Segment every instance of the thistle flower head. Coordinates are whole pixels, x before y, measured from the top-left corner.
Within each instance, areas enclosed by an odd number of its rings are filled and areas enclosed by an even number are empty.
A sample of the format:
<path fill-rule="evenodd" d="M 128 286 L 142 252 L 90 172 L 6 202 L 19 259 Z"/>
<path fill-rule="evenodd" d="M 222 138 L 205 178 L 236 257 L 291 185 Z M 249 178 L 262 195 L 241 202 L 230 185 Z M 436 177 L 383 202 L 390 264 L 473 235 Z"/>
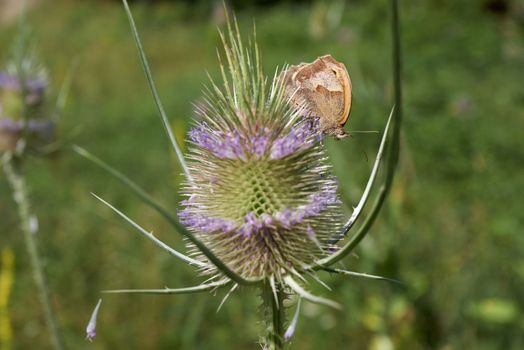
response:
<path fill-rule="evenodd" d="M 245 49 L 237 33 L 231 30 L 227 38 L 222 36 L 228 68 L 222 66 L 223 87 L 212 82 L 205 95 L 205 105 L 197 111 L 200 120 L 188 133 L 189 148 L 188 165 L 191 175 L 181 189 L 185 197 L 178 215 L 182 222 L 231 269 L 244 278 L 266 278 L 275 277 L 280 280 L 282 276 L 328 254 L 332 248 L 329 243 L 334 231 L 338 232 L 343 224 L 340 202 L 337 195 L 337 182 L 331 171 L 325 150 L 321 142 L 322 135 L 318 127 L 318 121 L 306 115 L 305 109 L 292 106 L 285 97 L 283 81 L 277 72 L 270 84 L 261 71 L 259 54 L 256 47 Z M 205 273 L 217 273 L 216 268 L 208 263 Z M 201 253 L 193 249 L 196 257 Z"/>

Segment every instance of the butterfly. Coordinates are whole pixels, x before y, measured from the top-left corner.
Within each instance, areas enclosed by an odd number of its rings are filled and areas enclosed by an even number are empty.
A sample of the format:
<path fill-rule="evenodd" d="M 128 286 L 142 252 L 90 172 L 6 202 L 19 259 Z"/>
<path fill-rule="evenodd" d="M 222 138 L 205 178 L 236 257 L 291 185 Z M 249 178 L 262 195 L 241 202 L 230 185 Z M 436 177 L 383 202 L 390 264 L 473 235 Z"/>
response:
<path fill-rule="evenodd" d="M 311 63 L 302 63 L 298 65 L 292 65 L 282 72 L 285 88 L 285 93 L 291 104 L 298 108 L 304 108 L 308 117 L 314 118 L 318 118 L 320 130 L 326 134 L 333 135 L 337 140 L 346 137 L 347 133 L 343 128 L 349 116 L 352 102 L 352 88 L 350 78 L 346 68 L 344 64 L 336 60 L 330 55 L 325 55 L 318 58 Z"/>

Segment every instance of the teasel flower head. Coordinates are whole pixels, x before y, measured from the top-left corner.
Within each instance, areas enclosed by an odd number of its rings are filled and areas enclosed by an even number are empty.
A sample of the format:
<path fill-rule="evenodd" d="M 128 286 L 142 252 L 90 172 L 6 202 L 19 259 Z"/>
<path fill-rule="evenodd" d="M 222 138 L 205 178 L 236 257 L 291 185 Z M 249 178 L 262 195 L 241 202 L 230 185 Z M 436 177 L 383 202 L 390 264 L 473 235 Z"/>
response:
<path fill-rule="evenodd" d="M 2 114 L 9 116 L 13 119 L 23 119 L 23 113 L 27 113 L 29 118 L 36 118 L 41 117 L 41 108 L 45 99 L 45 95 L 48 85 L 48 81 L 46 71 L 42 68 L 38 66 L 31 60 L 26 59 L 22 64 L 17 66 L 12 62 L 7 65 L 7 68 L 0 72 L 0 97 Z M 24 109 L 30 109 L 25 112 Z"/>
<path fill-rule="evenodd" d="M 223 88 L 213 82 L 206 91 L 205 104 L 198 109 L 199 120 L 188 132 L 188 166 L 191 177 L 183 184 L 182 192 L 185 197 L 178 215 L 181 222 L 222 261 L 237 274 L 247 279 L 281 278 L 292 271 L 300 271 L 335 248 L 331 244 L 333 233 L 339 231 L 343 224 L 341 205 L 337 192 L 338 186 L 322 142 L 322 134 L 318 127 L 318 120 L 306 114 L 306 109 L 293 107 L 284 93 L 284 83 L 277 71 L 270 84 L 263 74 L 257 48 L 245 49 L 240 39 L 231 29 L 227 38 L 222 35 L 228 67 L 222 67 Z M 220 273 L 210 264 L 203 269 L 207 273 Z M 200 256 L 199 250 L 193 249 L 195 255 Z"/>
<path fill-rule="evenodd" d="M 48 81 L 46 71 L 31 58 L 23 58 L 20 63 L 10 62 L 5 69 L 0 71 L 0 150 L 14 150 L 19 141 L 23 139 L 27 145 L 34 149 L 43 146 L 51 141 L 55 133 L 55 121 L 47 110 L 46 102 L 46 96 L 48 88 Z"/>

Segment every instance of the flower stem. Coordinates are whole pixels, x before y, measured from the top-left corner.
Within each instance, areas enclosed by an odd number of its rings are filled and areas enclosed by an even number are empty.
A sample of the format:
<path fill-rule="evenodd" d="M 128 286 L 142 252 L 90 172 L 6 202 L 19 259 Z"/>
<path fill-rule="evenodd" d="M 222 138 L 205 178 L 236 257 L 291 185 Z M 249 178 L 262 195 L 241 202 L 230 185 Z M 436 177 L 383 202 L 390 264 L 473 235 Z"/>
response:
<path fill-rule="evenodd" d="M 26 247 L 33 272 L 33 277 L 36 284 L 41 304 L 44 310 L 45 321 L 50 334 L 53 347 L 56 350 L 64 349 L 59 335 L 55 319 L 51 306 L 48 289 L 40 258 L 38 253 L 30 209 L 30 205 L 27 192 L 26 182 L 21 169 L 20 159 L 15 157 L 10 153 L 5 153 L 3 161 L 3 168 L 12 191 L 13 198 L 18 208 L 18 213 Z"/>
<path fill-rule="evenodd" d="M 266 349 L 271 350 L 280 350 L 284 349 L 284 335 L 285 309 L 283 305 L 285 294 L 281 286 L 277 286 L 277 290 L 275 293 L 268 284 L 263 287 L 263 310 L 267 320 L 267 325 L 268 333 L 266 341 Z"/>
<path fill-rule="evenodd" d="M 386 192 L 389 192 L 391 189 L 399 157 L 400 139 L 400 131 L 401 127 L 403 110 L 402 105 L 402 62 L 400 17 L 399 0 L 391 0 L 391 22 L 392 44 L 393 77 L 394 91 L 395 112 L 393 128 L 393 133 L 391 138 L 392 142 L 389 151 L 386 178 L 385 182 Z"/>

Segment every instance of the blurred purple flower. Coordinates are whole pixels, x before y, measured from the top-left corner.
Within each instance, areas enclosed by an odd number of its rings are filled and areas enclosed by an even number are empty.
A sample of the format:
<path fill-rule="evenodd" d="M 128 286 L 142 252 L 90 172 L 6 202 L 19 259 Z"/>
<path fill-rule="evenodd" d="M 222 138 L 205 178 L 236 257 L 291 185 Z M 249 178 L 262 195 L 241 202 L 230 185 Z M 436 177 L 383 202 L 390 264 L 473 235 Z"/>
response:
<path fill-rule="evenodd" d="M 0 72 L 0 87 L 5 88 L 19 90 L 20 88 L 20 82 L 17 76 L 6 72 Z M 47 80 L 39 77 L 31 77 L 26 79 L 25 86 L 30 92 L 42 92 L 48 85 Z"/>
<path fill-rule="evenodd" d="M 50 137 L 54 134 L 55 130 L 55 122 L 48 120 L 44 120 L 30 119 L 27 123 L 27 129 L 29 132 L 37 134 L 43 137 Z M 24 128 L 24 120 L 14 120 L 10 118 L 6 117 L 0 117 L 0 131 L 15 133 L 21 132 Z"/>

